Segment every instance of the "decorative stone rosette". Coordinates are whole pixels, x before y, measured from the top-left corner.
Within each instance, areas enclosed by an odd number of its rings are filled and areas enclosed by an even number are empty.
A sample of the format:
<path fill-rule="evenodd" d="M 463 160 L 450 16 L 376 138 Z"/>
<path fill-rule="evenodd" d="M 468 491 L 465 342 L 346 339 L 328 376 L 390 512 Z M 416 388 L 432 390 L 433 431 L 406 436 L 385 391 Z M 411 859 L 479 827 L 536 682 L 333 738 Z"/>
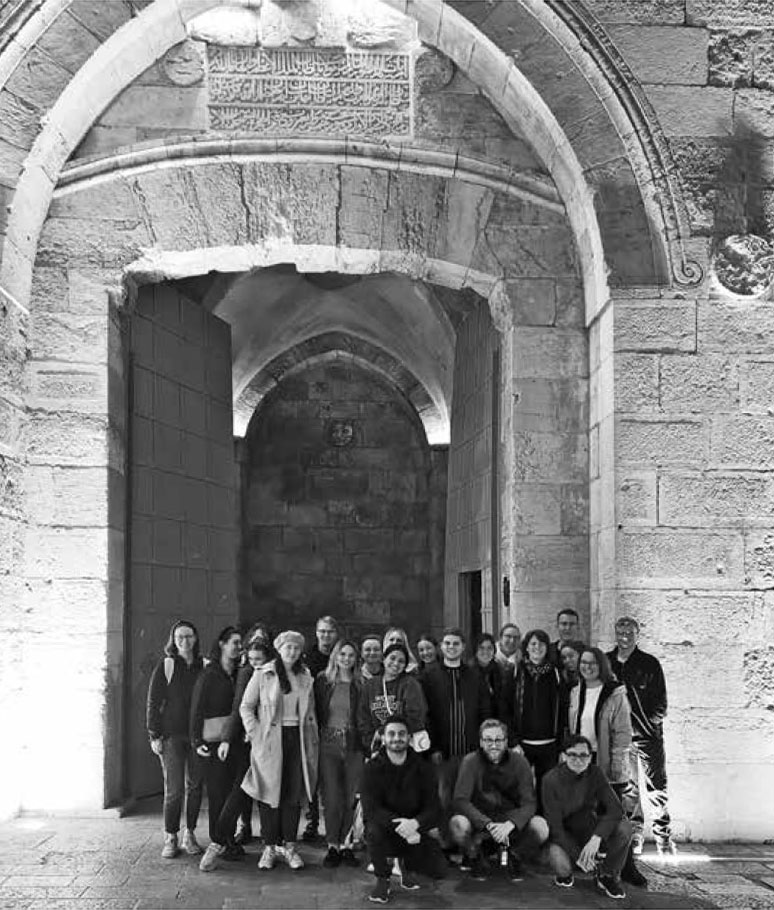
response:
<path fill-rule="evenodd" d="M 742 296 L 757 297 L 762 295 L 774 285 L 774 246 L 766 239 L 757 235 L 730 235 L 721 243 L 715 254 L 713 265 L 715 275 L 719 283 L 727 290 Z"/>

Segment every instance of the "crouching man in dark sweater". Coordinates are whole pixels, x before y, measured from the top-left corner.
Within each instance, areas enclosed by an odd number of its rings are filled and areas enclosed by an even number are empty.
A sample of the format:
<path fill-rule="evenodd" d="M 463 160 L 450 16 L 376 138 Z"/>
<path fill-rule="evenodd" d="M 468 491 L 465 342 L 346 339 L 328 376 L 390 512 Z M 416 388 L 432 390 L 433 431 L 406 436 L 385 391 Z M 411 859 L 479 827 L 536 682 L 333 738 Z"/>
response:
<path fill-rule="evenodd" d="M 592 751 L 589 740 L 579 734 L 568 737 L 563 750 L 564 761 L 545 775 L 542 782 L 543 807 L 549 827 L 549 858 L 555 874 L 555 885 L 562 887 L 573 887 L 573 863 L 585 872 L 594 872 L 597 885 L 607 896 L 617 899 L 626 897 L 620 882 L 620 873 L 627 856 L 633 832 L 631 824 L 624 816 L 621 804 L 600 768 L 591 763 Z"/>
<path fill-rule="evenodd" d="M 368 849 L 376 878 L 376 885 L 368 900 L 382 904 L 388 902 L 391 858 L 399 858 L 401 870 L 401 884 L 404 889 L 415 891 L 419 886 L 410 871 L 420 871 L 436 879 L 444 876 L 446 863 L 438 842 L 427 833 L 439 824 L 440 806 L 436 781 L 432 766 L 409 748 L 409 735 L 407 721 L 395 714 L 385 722 L 383 730 L 383 747 L 365 767 L 361 788 L 361 798 Z"/>
<path fill-rule="evenodd" d="M 523 877 L 521 857 L 533 853 L 548 839 L 548 825 L 542 817 L 536 815 L 536 799 L 531 768 L 524 756 L 508 750 L 508 734 L 506 725 L 498 719 L 488 719 L 481 724 L 479 732 L 480 749 L 463 758 L 455 788 L 450 831 L 455 841 L 462 846 L 471 870 L 471 877 L 479 881 L 486 879 L 490 867 L 485 855 L 488 847 L 498 849 L 511 881 L 521 881 Z"/>

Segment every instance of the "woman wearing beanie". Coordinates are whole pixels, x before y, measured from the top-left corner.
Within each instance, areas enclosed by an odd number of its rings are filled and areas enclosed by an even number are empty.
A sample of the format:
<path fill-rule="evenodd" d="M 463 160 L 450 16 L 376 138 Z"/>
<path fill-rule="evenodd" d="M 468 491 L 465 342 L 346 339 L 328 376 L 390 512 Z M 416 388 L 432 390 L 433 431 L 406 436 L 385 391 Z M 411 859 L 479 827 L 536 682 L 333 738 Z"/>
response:
<path fill-rule="evenodd" d="M 250 767 L 241 787 L 257 802 L 265 846 L 258 864 L 259 869 L 268 870 L 274 867 L 280 841 L 284 841 L 284 858 L 292 870 L 302 869 L 305 864 L 295 848 L 303 798 L 311 799 L 316 789 L 319 745 L 312 677 L 302 661 L 305 644 L 304 636 L 294 631 L 284 631 L 273 641 L 277 657 L 255 671 L 245 690 L 240 710 L 242 721 L 251 745 Z"/>
<path fill-rule="evenodd" d="M 415 676 L 405 672 L 410 659 L 408 650 L 402 643 L 393 643 L 384 650 L 384 675 L 365 680 L 358 708 L 358 728 L 363 749 L 366 755 L 371 755 L 379 745 L 376 735 L 389 717 L 396 714 L 402 715 L 407 721 L 410 736 L 426 729 L 427 704 L 421 685 Z"/>

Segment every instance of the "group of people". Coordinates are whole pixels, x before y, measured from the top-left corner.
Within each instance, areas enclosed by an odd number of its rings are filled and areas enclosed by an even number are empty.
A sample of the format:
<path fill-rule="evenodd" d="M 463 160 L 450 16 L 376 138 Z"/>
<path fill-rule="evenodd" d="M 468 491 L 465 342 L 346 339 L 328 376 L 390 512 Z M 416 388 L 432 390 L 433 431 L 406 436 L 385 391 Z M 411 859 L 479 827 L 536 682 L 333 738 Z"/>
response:
<path fill-rule="evenodd" d="M 316 839 L 321 803 L 327 846 L 323 866 L 359 866 L 355 848 L 362 832 L 377 882 L 369 900 L 386 903 L 393 868 L 403 888 L 418 888 L 414 871 L 440 878 L 451 860 L 477 880 L 486 880 L 495 862 L 514 882 L 523 878 L 523 860 L 546 848 L 558 887 L 573 887 L 575 867 L 594 874 L 598 887 L 611 898 L 625 897 L 621 879 L 642 887 L 648 884 L 634 862 L 643 845 L 643 816 L 638 784 L 641 765 L 652 810 L 652 828 L 658 852 L 674 852 L 667 802 L 662 724 L 667 705 L 664 675 L 657 659 L 638 648 L 639 625 L 631 616 L 615 622 L 616 648 L 608 654 L 579 640 L 579 615 L 569 608 L 558 613 L 556 641 L 540 628 L 522 634 L 514 623 L 504 625 L 497 638 L 486 632 L 477 637 L 468 661 L 463 631 L 449 627 L 439 641 L 423 634 L 413 648 L 402 628 L 364 636 L 358 644 L 343 637 L 333 616 L 320 617 L 311 649 L 298 631 L 286 630 L 274 637 L 263 623 L 243 634 L 233 625 L 222 629 L 205 661 L 194 624 L 183 619 L 173 624 L 164 654 L 151 675 L 146 716 L 151 749 L 159 756 L 164 776 L 164 857 L 201 854 L 199 869 L 211 872 L 222 859 L 239 859 L 252 835 L 253 800 L 257 803 L 264 846 L 257 866 L 268 871 L 282 858 L 291 870 L 305 866 L 297 845 L 303 803 L 310 807 L 302 840 Z M 207 789 L 210 843 L 203 852 L 194 834 L 205 784 Z M 185 830 L 178 838 L 185 796 Z"/>

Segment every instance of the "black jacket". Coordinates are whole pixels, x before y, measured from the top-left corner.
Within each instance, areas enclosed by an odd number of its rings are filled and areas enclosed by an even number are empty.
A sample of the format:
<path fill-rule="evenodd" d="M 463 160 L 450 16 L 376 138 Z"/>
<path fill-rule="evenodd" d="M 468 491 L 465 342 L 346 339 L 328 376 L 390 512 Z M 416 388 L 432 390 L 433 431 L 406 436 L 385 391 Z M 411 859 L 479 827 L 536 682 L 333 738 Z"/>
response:
<path fill-rule="evenodd" d="M 362 681 L 358 678 L 353 678 L 349 686 L 350 704 L 349 726 L 347 732 L 347 749 L 355 751 L 363 751 L 357 724 L 359 703 L 362 691 Z M 313 685 L 317 720 L 321 730 L 327 725 L 331 698 L 335 687 L 328 680 L 323 672 L 316 677 Z"/>
<path fill-rule="evenodd" d="M 213 661 L 207 665 L 195 684 L 192 698 L 190 724 L 190 738 L 194 748 L 204 744 L 203 727 L 205 719 L 226 716 L 231 716 L 234 699 L 236 674 L 229 676 L 223 669 L 220 663 Z M 226 732 L 226 737 L 230 743 L 232 733 Z"/>
<path fill-rule="evenodd" d="M 448 671 L 443 663 L 438 662 L 419 677 L 428 706 L 427 725 L 433 752 L 440 751 L 445 759 L 450 755 L 451 744 L 449 740 L 449 718 L 452 688 L 452 682 Z M 465 664 L 460 665 L 460 683 L 465 721 L 466 754 L 478 748 L 478 732 L 480 724 L 486 719 L 492 716 L 492 704 L 488 688 L 478 672 Z"/>
<path fill-rule="evenodd" d="M 365 766 L 361 788 L 361 798 L 365 823 L 383 827 L 392 827 L 391 823 L 393 818 L 417 818 L 420 831 L 428 831 L 440 823 L 440 805 L 436 778 L 433 766 L 418 755 L 409 747 L 404 765 L 393 765 L 382 748 Z"/>
<path fill-rule="evenodd" d="M 146 710 L 146 724 L 150 740 L 166 737 L 189 738 L 189 724 L 192 696 L 196 681 L 203 669 L 203 662 L 200 657 L 189 667 L 181 657 L 177 656 L 173 658 L 164 658 L 157 664 L 152 673 L 148 692 Z M 165 669 L 165 660 L 171 660 L 173 667 L 169 683 Z"/>
<path fill-rule="evenodd" d="M 618 661 L 618 648 L 607 653 L 612 669 L 619 681 L 625 684 L 631 708 L 633 739 L 661 738 L 663 734 L 663 720 L 667 712 L 667 697 L 665 680 L 662 667 L 657 658 L 636 647 L 625 662 Z"/>

